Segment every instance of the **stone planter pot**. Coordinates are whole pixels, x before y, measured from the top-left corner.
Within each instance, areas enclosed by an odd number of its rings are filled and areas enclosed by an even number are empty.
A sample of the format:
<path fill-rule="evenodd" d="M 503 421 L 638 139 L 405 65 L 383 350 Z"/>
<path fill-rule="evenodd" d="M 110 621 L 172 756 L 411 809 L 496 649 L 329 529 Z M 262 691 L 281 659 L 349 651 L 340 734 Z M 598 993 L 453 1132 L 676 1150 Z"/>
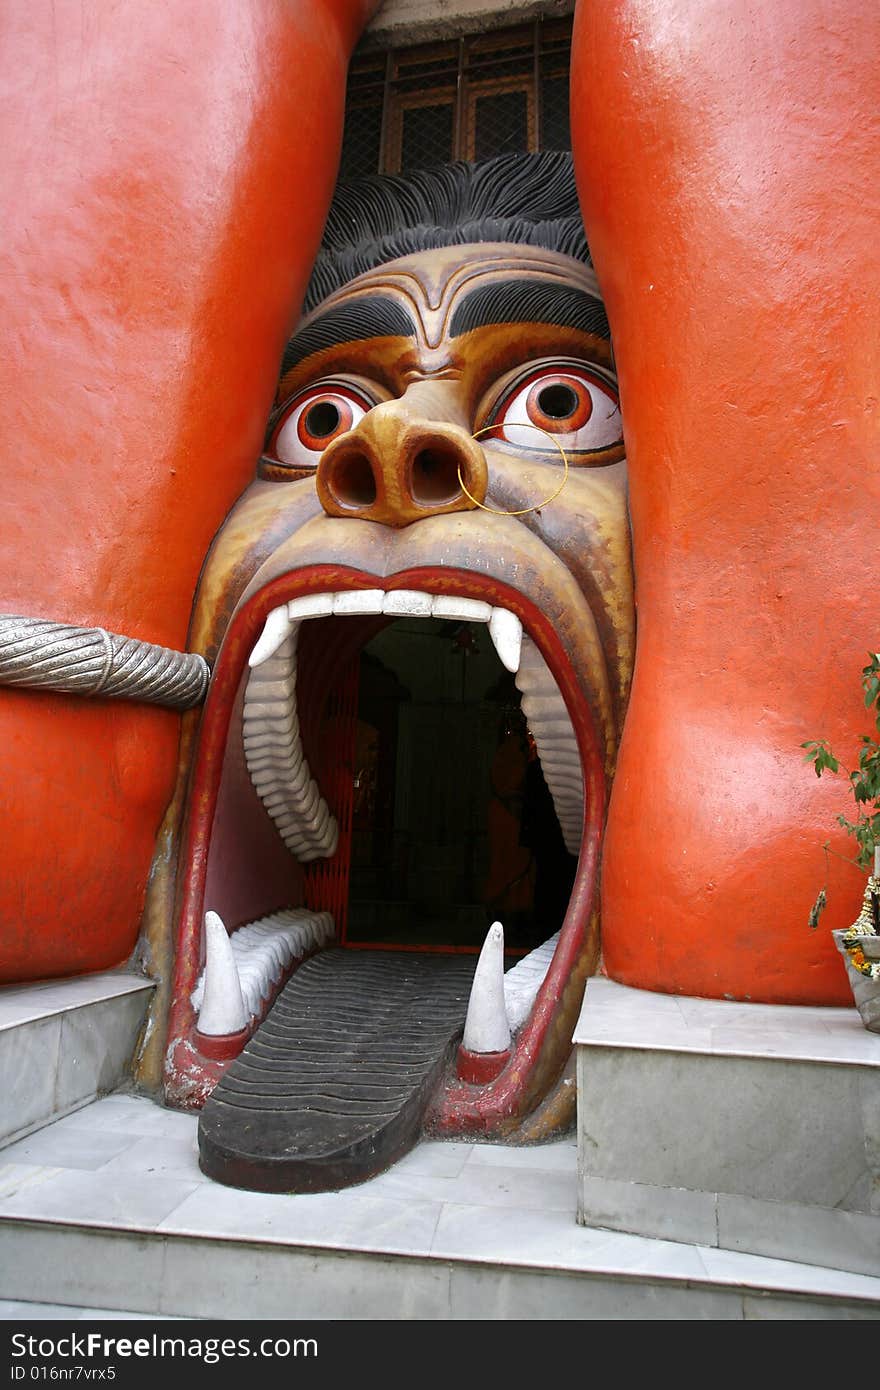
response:
<path fill-rule="evenodd" d="M 841 929 L 832 932 L 837 947 L 843 957 L 856 1005 L 865 1028 L 876 1033 L 880 1033 L 880 982 L 862 974 L 852 963 L 843 941 L 846 931 Z M 880 937 L 870 937 L 864 938 L 860 936 L 857 940 L 867 959 L 877 959 L 873 954 L 880 944 Z M 866 943 L 872 953 L 864 949 Z"/>

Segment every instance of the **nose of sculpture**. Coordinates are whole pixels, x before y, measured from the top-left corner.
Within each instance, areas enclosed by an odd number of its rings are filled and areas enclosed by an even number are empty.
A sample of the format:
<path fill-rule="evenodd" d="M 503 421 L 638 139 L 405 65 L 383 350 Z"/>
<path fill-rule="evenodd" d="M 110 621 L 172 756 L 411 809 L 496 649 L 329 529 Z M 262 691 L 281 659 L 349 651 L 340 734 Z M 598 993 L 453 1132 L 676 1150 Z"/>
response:
<path fill-rule="evenodd" d="M 399 528 L 433 515 L 471 509 L 484 500 L 489 482 L 483 450 L 461 425 L 430 415 L 409 390 L 403 397 L 373 406 L 352 430 L 334 440 L 322 454 L 316 481 L 319 499 L 326 513 L 334 517 L 353 517 Z"/>

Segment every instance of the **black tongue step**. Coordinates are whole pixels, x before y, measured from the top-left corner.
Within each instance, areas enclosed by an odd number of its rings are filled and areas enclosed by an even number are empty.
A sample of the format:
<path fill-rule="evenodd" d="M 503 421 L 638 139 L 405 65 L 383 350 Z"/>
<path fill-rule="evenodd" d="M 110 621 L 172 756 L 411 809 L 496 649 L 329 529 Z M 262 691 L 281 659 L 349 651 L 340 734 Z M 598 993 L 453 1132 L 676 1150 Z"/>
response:
<path fill-rule="evenodd" d="M 361 1182 L 389 1167 L 418 1141 L 423 1115 L 463 1026 L 476 956 L 337 950 L 321 952 L 303 964 L 286 985 L 263 1024 L 221 1079 L 202 1111 L 199 1126 L 200 1166 L 209 1177 L 231 1186 L 269 1192 L 327 1191 Z"/>

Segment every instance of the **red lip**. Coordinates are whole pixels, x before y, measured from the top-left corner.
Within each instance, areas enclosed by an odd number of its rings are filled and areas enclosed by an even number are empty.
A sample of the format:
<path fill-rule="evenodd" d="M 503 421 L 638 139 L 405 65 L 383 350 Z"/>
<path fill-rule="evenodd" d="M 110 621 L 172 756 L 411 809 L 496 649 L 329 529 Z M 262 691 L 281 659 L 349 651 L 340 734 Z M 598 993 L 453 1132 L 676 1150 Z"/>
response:
<path fill-rule="evenodd" d="M 597 868 L 605 804 L 604 749 L 575 670 L 548 616 L 518 590 L 484 574 L 436 566 L 412 568 L 384 578 L 359 569 L 323 564 L 277 576 L 245 601 L 232 619 L 218 655 L 203 716 L 191 778 L 183 842 L 183 865 L 166 1083 L 169 1099 L 183 1105 L 208 1093 L 219 1075 L 217 1063 L 200 1057 L 195 1041 L 195 1019 L 190 999 L 199 972 L 208 850 L 233 706 L 245 664 L 269 612 L 283 602 L 310 593 L 372 588 L 391 590 L 406 588 L 487 601 L 515 612 L 547 662 L 565 702 L 577 737 L 583 770 L 585 815 L 577 874 L 556 952 L 530 1015 L 516 1039 L 510 1062 L 496 1080 L 480 1087 L 454 1081 L 442 1092 L 431 1125 L 441 1134 L 501 1132 L 514 1118 L 527 1112 L 555 1075 L 546 1076 L 545 1048 L 553 1038 L 557 1074 L 567 1055 L 570 1039 L 558 1037 L 569 990 L 581 988 L 594 927 Z"/>

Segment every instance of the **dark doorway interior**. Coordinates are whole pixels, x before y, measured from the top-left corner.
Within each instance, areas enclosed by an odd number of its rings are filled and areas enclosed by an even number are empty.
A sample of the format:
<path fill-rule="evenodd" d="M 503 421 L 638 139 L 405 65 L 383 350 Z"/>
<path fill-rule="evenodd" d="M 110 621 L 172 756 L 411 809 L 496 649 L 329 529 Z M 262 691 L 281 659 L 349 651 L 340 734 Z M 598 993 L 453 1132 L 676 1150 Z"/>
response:
<path fill-rule="evenodd" d="M 501 919 L 509 949 L 530 949 L 559 928 L 570 892 L 576 862 L 565 852 L 555 813 L 522 712 L 513 676 L 503 669 L 484 625 L 435 620 L 395 622 L 364 647 L 360 664 L 348 943 L 479 950 L 490 922 Z"/>

